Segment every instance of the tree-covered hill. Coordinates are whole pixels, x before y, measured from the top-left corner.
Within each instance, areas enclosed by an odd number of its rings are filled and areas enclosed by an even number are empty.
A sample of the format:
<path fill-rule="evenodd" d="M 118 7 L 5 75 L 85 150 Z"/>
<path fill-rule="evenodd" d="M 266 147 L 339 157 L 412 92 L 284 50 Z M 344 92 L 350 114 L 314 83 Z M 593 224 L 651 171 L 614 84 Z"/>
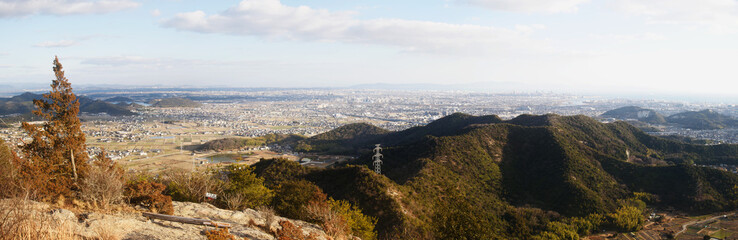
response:
<path fill-rule="evenodd" d="M 720 114 L 711 110 L 704 110 L 700 111 L 689 111 L 676 114 L 670 116 L 666 119 L 672 123 L 678 124 L 686 128 L 702 130 L 707 129 L 712 129 L 733 128 L 738 127 L 738 119 L 736 119 L 726 115 Z"/>
<path fill-rule="evenodd" d="M 130 98 L 126 97 L 118 96 L 114 97 L 112 97 L 104 100 L 104 101 L 109 102 L 114 102 L 112 103 L 121 102 L 125 102 L 130 103 L 134 102 L 134 100 Z"/>
<path fill-rule="evenodd" d="M 292 145 L 296 142 L 307 138 L 303 136 L 295 134 L 268 134 L 260 137 L 250 138 L 223 138 L 209 141 L 197 147 L 197 150 L 202 151 L 212 151 L 235 150 L 249 146 L 259 146 L 272 144 L 274 143 Z"/>
<path fill-rule="evenodd" d="M 380 237 L 387 239 L 398 238 L 489 239 L 547 239 L 553 234 L 586 234 L 594 229 L 629 230 L 637 229 L 642 221 L 641 214 L 644 201 L 655 207 L 671 207 L 688 213 L 700 213 L 735 209 L 738 180 L 736 174 L 694 165 L 720 163 L 738 164 L 738 145 L 694 145 L 649 135 L 624 122 L 604 124 L 585 116 L 523 115 L 505 122 L 494 116 L 477 117 L 456 113 L 425 126 L 372 136 L 371 142 L 341 138 L 340 151 L 352 150 L 361 156 L 354 164 L 366 166 L 346 166 L 323 170 L 271 170 L 272 174 L 261 174 L 267 179 L 287 175 L 313 181 L 333 197 L 351 201 L 362 207 L 368 214 L 377 217 Z M 385 145 L 383 175 L 377 175 L 370 170 L 371 159 L 369 150 L 374 142 Z M 267 169 L 273 165 L 284 169 L 284 164 L 264 162 L 258 169 Z M 319 150 L 330 152 L 335 145 L 325 145 Z M 347 131 L 343 129 L 324 136 L 341 135 Z M 299 143 L 310 145 L 310 139 Z M 273 174 L 286 171 L 291 174 Z"/>
<path fill-rule="evenodd" d="M 635 119 L 644 122 L 654 124 L 662 124 L 666 123 L 664 116 L 657 112 L 651 109 L 645 109 L 640 107 L 634 106 L 627 106 L 608 111 L 602 114 L 601 117 L 609 118 L 622 119 Z"/>
<path fill-rule="evenodd" d="M 386 135 L 390 131 L 365 123 L 355 123 L 345 125 L 324 133 L 316 135 L 310 138 L 298 141 L 294 148 L 296 151 L 311 152 L 318 152 L 340 154 L 351 154 L 361 147 L 366 148 L 373 145 L 377 138 Z"/>
<path fill-rule="evenodd" d="M 653 110 L 634 106 L 626 106 L 605 112 L 599 117 L 608 118 L 612 118 L 622 120 L 636 120 L 644 123 L 662 125 L 671 125 L 698 130 L 707 130 L 727 128 L 734 128 L 738 127 L 738 119 L 709 110 L 695 111 L 688 111 L 675 114 L 665 117 Z"/>
<path fill-rule="evenodd" d="M 354 154 L 358 150 L 366 150 L 372 148 L 375 144 L 380 143 L 386 145 L 400 145 L 417 142 L 427 136 L 444 136 L 453 134 L 457 134 L 465 128 L 477 124 L 486 124 L 503 122 L 498 116 L 483 116 L 479 117 L 461 113 L 455 113 L 430 123 L 428 125 L 410 128 L 406 130 L 397 132 L 393 132 L 365 123 L 360 123 L 348 124 L 335 129 L 298 142 L 295 149 L 299 151 L 340 154 Z"/>
<path fill-rule="evenodd" d="M 44 97 L 40 94 L 36 94 L 28 92 L 9 98 L 0 98 L 0 115 L 18 114 L 22 115 L 26 115 L 34 110 L 33 101 L 35 99 L 40 99 Z M 104 101 L 92 99 L 84 96 L 77 96 L 77 98 L 80 103 L 80 112 L 95 113 L 106 113 L 112 116 L 123 116 L 136 115 L 126 107 L 109 103 Z"/>

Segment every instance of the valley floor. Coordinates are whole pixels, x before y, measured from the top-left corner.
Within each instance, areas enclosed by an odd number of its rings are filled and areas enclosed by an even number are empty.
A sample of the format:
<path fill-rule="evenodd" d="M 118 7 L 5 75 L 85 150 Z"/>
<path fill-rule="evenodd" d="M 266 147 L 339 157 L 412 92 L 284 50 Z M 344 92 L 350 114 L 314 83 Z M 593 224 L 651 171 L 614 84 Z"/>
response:
<path fill-rule="evenodd" d="M 657 214 L 661 219 L 652 222 L 648 222 L 642 230 L 630 233 L 605 233 L 586 237 L 585 239 L 592 240 L 647 240 L 668 239 L 672 235 L 674 239 L 687 240 L 701 240 L 708 236 L 719 239 L 738 239 L 738 219 L 737 212 L 731 212 L 727 213 L 719 213 L 697 216 L 671 215 L 667 213 Z"/>

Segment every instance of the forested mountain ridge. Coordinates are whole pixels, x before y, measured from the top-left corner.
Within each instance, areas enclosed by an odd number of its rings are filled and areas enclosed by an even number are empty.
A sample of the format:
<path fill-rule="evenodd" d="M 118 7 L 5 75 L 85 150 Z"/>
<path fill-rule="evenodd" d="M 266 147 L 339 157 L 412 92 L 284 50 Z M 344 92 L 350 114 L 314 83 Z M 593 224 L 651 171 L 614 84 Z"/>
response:
<path fill-rule="evenodd" d="M 525 115 L 504 122 L 495 116 L 477 117 L 455 113 L 425 126 L 374 136 L 370 141 L 345 141 L 343 147 L 354 149 L 362 156 L 355 164 L 370 165 L 369 147 L 378 142 L 385 146 L 383 176 L 373 174 L 367 167 L 360 171 L 353 167 L 340 167 L 316 173 L 297 175 L 314 181 L 330 195 L 357 203 L 380 221 L 377 227 L 381 236 L 435 238 L 535 238 L 556 232 L 556 224 L 563 224 L 577 234 L 586 234 L 593 229 L 580 226 L 582 220 L 597 229 L 633 230 L 638 228 L 643 216 L 625 213 L 644 207 L 639 202 L 658 207 L 672 207 L 685 212 L 700 213 L 735 209 L 738 178 L 735 174 L 693 165 L 719 163 L 738 164 L 738 145 L 707 146 L 686 144 L 649 135 L 624 122 L 603 124 L 587 116 Z M 394 208 L 377 209 L 373 202 L 378 195 Z M 362 177 L 346 177 L 358 171 Z M 339 184 L 349 184 L 357 187 L 345 188 Z M 344 176 L 338 181 L 330 176 Z M 366 189 L 361 183 L 373 186 Z M 382 222 L 392 222 L 390 227 Z"/>
<path fill-rule="evenodd" d="M 345 125 L 324 133 L 316 135 L 310 138 L 304 139 L 297 142 L 294 147 L 298 151 L 311 152 L 344 153 L 351 153 L 357 151 L 358 147 L 373 143 L 376 139 L 390 132 L 390 131 L 365 123 L 355 123 Z"/>
<path fill-rule="evenodd" d="M 322 152 L 329 151 L 333 153 L 355 154 L 357 150 L 366 150 L 372 147 L 377 143 L 381 143 L 385 145 L 397 145 L 417 142 L 426 136 L 443 136 L 447 135 L 458 134 L 466 127 L 476 124 L 498 123 L 503 121 L 498 116 L 483 116 L 479 117 L 461 113 L 455 113 L 446 117 L 439 119 L 424 126 L 413 127 L 403 131 L 393 132 L 365 123 L 360 123 L 348 124 L 304 140 L 297 143 L 296 150 L 300 151 L 317 152 Z"/>

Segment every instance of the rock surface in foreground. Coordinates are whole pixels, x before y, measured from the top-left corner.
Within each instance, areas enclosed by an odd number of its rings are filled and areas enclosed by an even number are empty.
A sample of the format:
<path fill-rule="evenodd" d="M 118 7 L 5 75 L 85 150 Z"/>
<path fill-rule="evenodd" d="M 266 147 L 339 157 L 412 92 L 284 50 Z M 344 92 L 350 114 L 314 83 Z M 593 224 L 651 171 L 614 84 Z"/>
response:
<path fill-rule="evenodd" d="M 55 209 L 45 203 L 30 202 L 34 207 L 28 208 L 45 218 L 50 219 L 57 223 L 63 224 L 76 235 L 85 238 L 96 238 L 103 235 L 111 235 L 121 239 L 159 239 L 163 240 L 198 239 L 207 239 L 203 234 L 204 230 L 213 229 L 212 227 L 186 224 L 161 220 L 149 220 L 140 213 L 125 213 L 105 214 L 93 212 L 76 214 L 66 209 Z M 175 212 L 174 215 L 184 217 L 208 219 L 221 222 L 231 223 L 230 233 L 240 238 L 268 240 L 277 239 L 258 227 L 253 227 L 249 225 L 250 220 L 259 225 L 264 225 L 266 221 L 265 215 L 259 211 L 248 209 L 241 211 L 234 211 L 219 209 L 207 203 L 202 204 L 185 202 L 173 202 Z M 318 235 L 318 239 L 328 239 L 319 226 L 301 221 L 274 216 L 271 229 L 279 229 L 277 222 L 284 220 L 290 221 L 295 225 L 303 228 L 304 234 L 314 233 Z"/>

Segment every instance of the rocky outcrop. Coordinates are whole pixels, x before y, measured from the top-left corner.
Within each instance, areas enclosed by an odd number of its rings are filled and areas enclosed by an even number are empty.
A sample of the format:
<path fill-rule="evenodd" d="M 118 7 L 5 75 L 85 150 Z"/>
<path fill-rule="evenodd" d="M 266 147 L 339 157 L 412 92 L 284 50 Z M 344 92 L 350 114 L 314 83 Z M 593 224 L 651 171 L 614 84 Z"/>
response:
<path fill-rule="evenodd" d="M 76 213 L 66 209 L 55 208 L 46 203 L 29 202 L 30 207 L 23 207 L 31 214 L 37 216 L 38 221 L 58 225 L 71 232 L 78 237 L 85 239 L 96 239 L 105 236 L 111 236 L 115 239 L 154 239 L 169 240 L 192 239 L 206 239 L 204 232 L 214 227 L 201 226 L 161 220 L 150 220 L 142 216 L 141 212 L 131 211 L 123 211 L 115 213 L 84 212 Z M 251 209 L 240 211 L 233 211 L 220 209 L 206 203 L 173 202 L 174 210 L 174 215 L 184 217 L 207 219 L 231 224 L 230 233 L 235 236 L 246 239 L 272 240 L 276 239 L 270 232 L 279 229 L 279 221 L 288 221 L 302 228 L 305 235 L 312 233 L 316 234 L 319 239 L 330 239 L 319 226 L 306 222 L 274 216 L 267 212 L 262 212 Z M 4 207 L 9 206 L 7 202 L 12 200 L 0 200 L 0 204 Z M 271 220 L 271 224 L 266 222 Z"/>

